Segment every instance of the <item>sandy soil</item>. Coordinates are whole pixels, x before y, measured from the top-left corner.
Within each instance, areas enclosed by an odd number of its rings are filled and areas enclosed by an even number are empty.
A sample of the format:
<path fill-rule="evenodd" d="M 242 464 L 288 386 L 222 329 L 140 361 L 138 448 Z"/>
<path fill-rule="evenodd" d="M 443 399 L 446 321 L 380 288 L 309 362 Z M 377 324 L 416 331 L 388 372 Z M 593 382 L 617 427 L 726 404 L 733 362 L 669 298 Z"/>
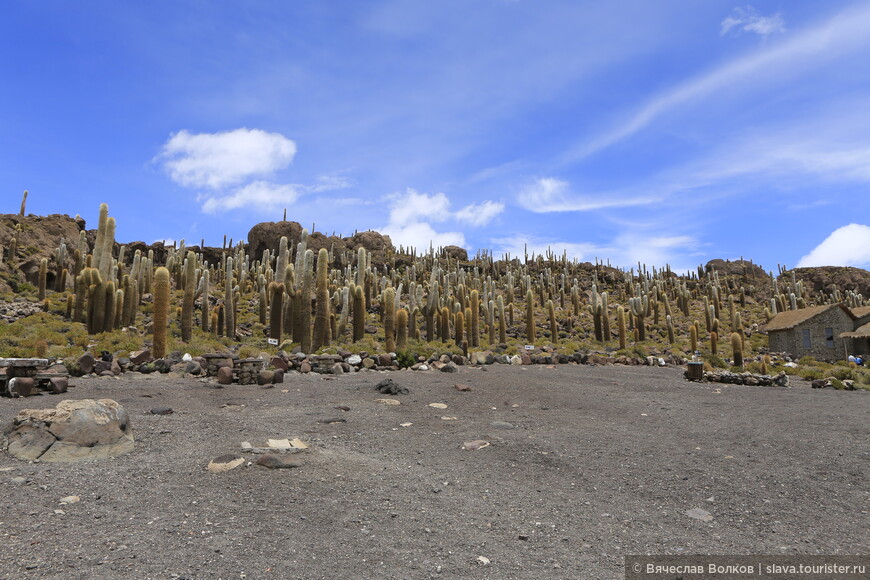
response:
<path fill-rule="evenodd" d="M 274 388 L 235 385 L 222 388 L 195 378 L 131 374 L 122 378 L 76 378 L 67 398 L 113 398 L 128 408 L 137 441 L 134 453 L 109 461 L 74 464 L 27 463 L 0 453 L 0 578 L 622 578 L 625 554 L 870 554 L 867 526 L 870 505 L 868 416 L 870 393 L 810 389 L 803 381 L 789 389 L 688 383 L 675 368 L 559 366 L 495 366 L 482 370 L 463 366 L 454 374 L 436 372 L 358 373 L 328 379 L 313 375 L 291 375 Z M 256 462 L 257 455 L 241 453 L 239 443 L 298 437 L 310 444 L 298 468 L 272 470 L 252 464 L 220 475 L 204 470 L 210 459 L 232 452 Z M 0 400 L 0 417 L 6 423 L 22 408 L 53 407 L 61 397 L 46 396 Z M 410 394 L 388 397 L 375 392 L 375 384 L 387 377 L 410 389 Z M 462 450 L 463 442 L 483 439 L 492 445 L 476 451 Z M 713 519 L 703 522 L 685 514 L 696 507 L 709 512 Z M 148 412 L 159 405 L 172 407 L 174 414 L 159 416 Z M 376 402 L 383 398 L 399 399 L 398 407 Z M 60 504 L 65 496 L 80 496 L 78 503 Z M 468 393 L 454 389 L 457 382 L 472 386 Z"/>

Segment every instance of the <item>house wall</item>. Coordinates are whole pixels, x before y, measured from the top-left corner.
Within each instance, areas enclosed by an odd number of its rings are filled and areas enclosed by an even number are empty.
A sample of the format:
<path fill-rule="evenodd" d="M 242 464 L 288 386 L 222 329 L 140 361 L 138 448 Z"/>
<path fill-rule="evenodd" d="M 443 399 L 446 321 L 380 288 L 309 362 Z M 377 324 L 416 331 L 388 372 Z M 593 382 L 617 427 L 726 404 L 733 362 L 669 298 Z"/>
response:
<path fill-rule="evenodd" d="M 845 339 L 839 338 L 840 333 L 853 331 L 855 327 L 852 319 L 840 308 L 832 308 L 799 324 L 792 329 L 769 332 L 769 347 L 771 352 L 785 352 L 796 358 L 811 356 L 818 360 L 831 362 L 845 359 L 847 355 L 845 349 Z M 802 338 L 804 329 L 810 329 L 811 344 L 810 348 L 804 348 Z M 825 328 L 832 328 L 834 338 L 833 347 L 827 347 Z"/>

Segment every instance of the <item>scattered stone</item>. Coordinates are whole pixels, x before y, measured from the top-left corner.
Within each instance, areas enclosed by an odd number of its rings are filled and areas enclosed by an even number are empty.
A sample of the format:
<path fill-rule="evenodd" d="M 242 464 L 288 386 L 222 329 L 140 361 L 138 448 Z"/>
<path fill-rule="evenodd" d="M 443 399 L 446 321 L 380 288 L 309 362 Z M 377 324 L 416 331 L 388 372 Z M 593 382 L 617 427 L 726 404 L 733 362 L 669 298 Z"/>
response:
<path fill-rule="evenodd" d="M 309 373 L 312 371 L 312 367 L 310 363 L 306 361 L 300 364 L 300 369 L 299 367 L 300 373 L 304 374 Z"/>
<path fill-rule="evenodd" d="M 295 438 L 290 442 L 293 448 L 298 449 L 308 449 L 309 447 L 308 445 L 304 443 L 301 439 L 297 438 Z"/>
<path fill-rule="evenodd" d="M 173 409 L 169 407 L 155 407 L 150 410 L 150 413 L 156 415 L 168 415 L 174 413 Z"/>
<path fill-rule="evenodd" d="M 456 390 L 462 392 L 467 392 L 472 390 L 472 386 L 465 384 L 456 384 L 454 385 Z"/>
<path fill-rule="evenodd" d="M 249 452 L 253 450 L 253 447 L 251 443 L 247 441 L 243 441 L 240 445 L 242 453 L 243 452 Z"/>
<path fill-rule="evenodd" d="M 207 467 L 207 470 L 212 473 L 221 473 L 226 472 L 241 466 L 244 462 L 244 458 L 234 455 L 222 455 L 210 461 Z"/>
<path fill-rule="evenodd" d="M 356 366 L 362 363 L 362 359 L 358 354 L 353 354 L 348 357 L 347 357 L 346 361 L 349 365 Z"/>
<path fill-rule="evenodd" d="M 278 455 L 266 453 L 257 458 L 256 464 L 269 469 L 283 469 L 296 468 L 301 466 L 300 462 L 294 459 Z"/>
<path fill-rule="evenodd" d="M 330 424 L 347 423 L 346 419 L 340 418 L 329 418 L 327 419 L 323 419 L 319 421 L 321 423 L 326 424 Z"/>
<path fill-rule="evenodd" d="M 76 366 L 81 374 L 91 374 L 94 370 L 95 360 L 93 356 L 89 353 L 83 353 L 76 361 Z"/>
<path fill-rule="evenodd" d="M 483 440 L 475 440 L 464 442 L 462 448 L 468 451 L 474 451 L 482 449 L 487 447 L 491 445 L 489 441 Z"/>
<path fill-rule="evenodd" d="M 483 556 L 478 556 L 477 561 L 479 565 L 485 567 L 490 565 L 491 561 L 487 558 Z"/>
<path fill-rule="evenodd" d="M 67 392 L 68 388 L 68 379 L 65 377 L 54 377 L 49 380 L 50 393 L 55 394 L 61 394 Z"/>
<path fill-rule="evenodd" d="M 283 450 L 287 450 L 293 447 L 289 439 L 268 439 L 267 442 L 268 447 L 275 449 Z"/>
<path fill-rule="evenodd" d="M 345 373 L 342 363 L 335 362 L 332 366 L 330 370 L 330 372 L 334 375 L 341 375 Z"/>
<path fill-rule="evenodd" d="M 334 409 L 346 412 L 349 411 L 350 411 L 350 407 L 341 405 L 337 406 L 335 406 Z"/>
<path fill-rule="evenodd" d="M 53 409 L 22 409 L 6 430 L 8 434 L 8 453 L 20 459 L 53 462 L 72 462 L 115 457 L 133 450 L 134 444 L 132 430 L 126 410 L 114 400 L 106 399 L 95 400 L 85 399 L 79 401 L 69 400 L 62 401 Z"/>
<path fill-rule="evenodd" d="M 519 355 L 515 355 L 510 358 L 510 364 L 513 365 L 522 365 L 522 359 Z"/>
<path fill-rule="evenodd" d="M 20 476 L 17 476 L 10 479 L 11 483 L 18 485 L 26 484 L 28 480 L 24 477 Z"/>
<path fill-rule="evenodd" d="M 258 374 L 257 380 L 259 385 L 266 385 L 273 384 L 274 376 L 274 371 L 268 370 L 261 370 Z"/>
<path fill-rule="evenodd" d="M 457 372 L 457 364 L 453 361 L 451 359 L 451 361 L 445 364 L 440 368 L 441 372 L 453 373 Z"/>
<path fill-rule="evenodd" d="M 409 394 L 409 389 L 399 385 L 389 378 L 379 382 L 376 386 L 376 390 L 383 394 L 397 395 L 404 394 Z"/>
<path fill-rule="evenodd" d="M 399 405 L 401 404 L 399 400 L 393 399 L 376 399 L 375 402 L 381 403 L 386 405 L 393 406 Z"/>
<path fill-rule="evenodd" d="M 431 403 L 427 406 L 439 409 L 445 409 L 449 406 L 448 405 L 441 403 Z"/>
<path fill-rule="evenodd" d="M 515 425 L 505 421 L 498 420 L 491 422 L 491 427 L 498 429 L 516 429 Z"/>
<path fill-rule="evenodd" d="M 232 384 L 233 380 L 233 373 L 231 367 L 220 367 L 217 371 L 217 379 L 219 384 L 223 385 L 227 385 Z"/>
<path fill-rule="evenodd" d="M 31 395 L 34 387 L 35 382 L 33 378 L 27 377 L 14 377 L 8 380 L 7 388 L 9 395 L 14 398 L 21 397 L 26 397 Z"/>
<path fill-rule="evenodd" d="M 813 389 L 820 389 L 827 388 L 831 386 L 831 382 L 827 379 L 816 379 L 812 381 L 811 385 Z"/>
<path fill-rule="evenodd" d="M 130 353 L 129 359 L 132 364 L 137 365 L 145 364 L 154 360 L 151 351 L 146 349 L 147 350 L 134 351 Z"/>
<path fill-rule="evenodd" d="M 60 499 L 59 502 L 60 504 L 67 505 L 77 503 L 82 499 L 78 496 L 72 495 Z"/>
<path fill-rule="evenodd" d="M 708 512 L 700 508 L 692 508 L 694 509 L 687 510 L 684 514 L 690 517 L 704 522 L 708 522 L 713 520 L 713 516 Z"/>

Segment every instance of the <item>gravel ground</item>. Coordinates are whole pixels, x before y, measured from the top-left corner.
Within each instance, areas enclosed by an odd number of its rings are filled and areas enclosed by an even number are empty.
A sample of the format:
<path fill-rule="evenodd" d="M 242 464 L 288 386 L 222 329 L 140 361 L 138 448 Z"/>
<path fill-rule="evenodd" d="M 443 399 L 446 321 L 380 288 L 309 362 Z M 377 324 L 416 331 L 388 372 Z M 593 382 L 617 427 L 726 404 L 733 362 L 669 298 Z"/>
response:
<path fill-rule="evenodd" d="M 273 388 L 234 385 L 222 388 L 195 378 L 132 374 L 119 378 L 79 378 L 67 398 L 114 398 L 130 412 L 137 450 L 114 460 L 74 464 L 26 463 L 0 452 L 0 578 L 622 578 L 625 554 L 868 554 L 869 393 L 810 389 L 802 382 L 789 389 L 688 383 L 674 367 L 495 366 L 484 369 L 463 367 L 455 374 L 436 372 L 357 373 L 334 377 L 291 375 Z M 219 475 L 204 470 L 210 459 L 232 452 L 256 462 L 257 455 L 239 452 L 242 440 L 263 447 L 267 439 L 298 438 L 310 444 L 298 468 L 272 470 L 250 464 Z M 61 398 L 48 396 L 0 400 L 0 415 L 6 423 L 22 408 L 52 408 Z M 387 377 L 410 389 L 409 395 L 380 395 L 374 385 Z M 475 451 L 462 450 L 463 442 L 486 439 L 492 445 Z M 713 517 L 704 522 L 685 513 L 698 507 Z M 159 416 L 148 411 L 168 405 L 175 413 Z M 78 503 L 60 504 L 65 496 L 80 496 Z M 384 397 L 400 400 L 397 406 L 376 402 Z M 472 386 L 467 393 L 453 387 L 458 383 Z"/>

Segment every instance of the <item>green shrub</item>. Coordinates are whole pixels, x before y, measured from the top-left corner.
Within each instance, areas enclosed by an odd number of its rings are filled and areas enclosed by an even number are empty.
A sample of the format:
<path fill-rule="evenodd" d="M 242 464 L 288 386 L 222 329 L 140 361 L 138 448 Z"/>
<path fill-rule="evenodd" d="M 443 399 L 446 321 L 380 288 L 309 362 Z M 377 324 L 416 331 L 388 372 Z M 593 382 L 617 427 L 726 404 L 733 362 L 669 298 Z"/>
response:
<path fill-rule="evenodd" d="M 417 358 L 415 354 L 408 350 L 396 351 L 397 361 L 400 368 L 408 368 L 412 366 L 417 363 Z"/>

